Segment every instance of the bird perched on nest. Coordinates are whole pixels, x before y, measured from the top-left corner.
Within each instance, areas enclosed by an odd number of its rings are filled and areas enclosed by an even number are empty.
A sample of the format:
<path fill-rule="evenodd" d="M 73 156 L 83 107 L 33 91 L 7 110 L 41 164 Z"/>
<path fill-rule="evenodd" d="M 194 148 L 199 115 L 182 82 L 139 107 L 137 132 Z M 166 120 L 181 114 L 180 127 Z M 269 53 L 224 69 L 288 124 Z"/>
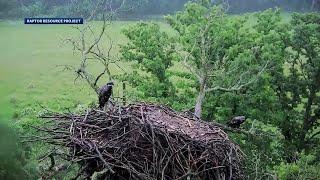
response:
<path fill-rule="evenodd" d="M 111 82 L 109 82 L 105 85 L 100 88 L 99 93 L 99 107 L 100 109 L 104 109 L 105 105 L 107 104 L 112 93 L 112 89 L 114 84 L 111 80 Z"/>
<path fill-rule="evenodd" d="M 240 125 L 245 122 L 246 118 L 245 116 L 239 116 L 232 118 L 232 120 L 226 124 L 229 125 L 227 126 L 234 128 L 240 128 Z"/>

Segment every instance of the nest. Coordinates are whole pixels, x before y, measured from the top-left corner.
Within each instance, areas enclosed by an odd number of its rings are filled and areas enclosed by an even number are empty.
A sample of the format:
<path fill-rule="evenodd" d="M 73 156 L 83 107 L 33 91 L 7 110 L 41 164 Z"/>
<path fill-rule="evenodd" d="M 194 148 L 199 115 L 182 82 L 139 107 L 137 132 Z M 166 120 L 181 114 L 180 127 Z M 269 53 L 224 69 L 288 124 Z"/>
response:
<path fill-rule="evenodd" d="M 57 146 L 61 146 L 68 149 L 64 155 L 65 159 L 69 161 L 78 163 L 84 170 L 80 171 L 82 177 L 90 177 L 97 172 L 102 172 L 103 178 L 110 179 L 160 179 L 164 180 L 179 179 L 243 179 L 242 168 L 242 154 L 238 146 L 231 141 L 226 133 L 218 127 L 206 122 L 190 117 L 183 113 L 179 113 L 167 107 L 158 105 L 141 103 L 142 104 L 132 104 L 125 107 L 115 107 L 106 112 L 94 109 L 89 110 L 81 115 L 71 114 L 55 114 L 42 117 L 54 123 L 49 126 L 37 128 L 46 134 L 45 142 Z"/>

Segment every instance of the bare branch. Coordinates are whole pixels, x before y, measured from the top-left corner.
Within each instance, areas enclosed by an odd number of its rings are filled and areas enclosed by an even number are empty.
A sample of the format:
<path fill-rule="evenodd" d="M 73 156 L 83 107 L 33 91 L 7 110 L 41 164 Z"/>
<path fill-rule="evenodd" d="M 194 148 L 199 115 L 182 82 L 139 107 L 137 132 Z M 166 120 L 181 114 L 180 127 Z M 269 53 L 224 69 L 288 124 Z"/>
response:
<path fill-rule="evenodd" d="M 98 75 L 94 83 L 94 86 L 97 86 L 97 83 L 102 76 L 104 75 L 107 69 L 105 68 L 103 72 Z"/>
<path fill-rule="evenodd" d="M 90 24 L 89 24 L 82 28 L 79 26 L 73 26 L 73 28 L 77 30 L 80 35 L 79 40 L 75 40 L 71 38 L 67 38 L 65 41 L 70 43 L 73 47 L 74 50 L 80 52 L 81 57 L 80 59 L 80 63 L 78 68 L 73 68 L 76 74 L 75 82 L 79 78 L 85 80 L 90 87 L 98 94 L 98 82 L 102 77 L 103 75 L 107 74 L 110 80 L 111 78 L 111 72 L 109 68 L 110 64 L 115 64 L 120 59 L 116 59 L 111 56 L 111 52 L 113 48 L 113 43 L 111 37 L 107 35 L 110 45 L 107 51 L 107 55 L 104 54 L 99 45 L 101 41 L 103 36 L 106 35 L 105 31 L 107 26 L 111 24 L 112 18 L 117 11 L 124 5 L 124 0 L 122 1 L 120 6 L 116 9 L 111 8 L 111 2 L 109 2 L 109 10 L 111 10 L 108 15 L 103 14 L 103 23 L 99 32 L 97 36 L 93 30 Z M 98 63 L 102 64 L 104 68 L 101 73 L 96 76 L 94 76 L 89 72 L 87 67 L 91 64 L 87 63 L 89 59 L 96 59 Z M 94 38 L 94 42 L 88 43 L 86 38 L 87 34 L 88 30 Z M 93 11 L 97 11 L 99 4 L 106 7 L 107 0 L 103 0 L 98 2 L 96 9 Z M 92 12 L 91 17 L 92 19 L 96 12 Z M 117 64 L 118 68 L 120 66 Z"/>
<path fill-rule="evenodd" d="M 238 91 L 245 87 L 246 87 L 257 81 L 259 77 L 260 77 L 262 73 L 264 73 L 269 63 L 269 61 L 268 61 L 257 74 L 257 75 L 248 81 L 249 82 L 241 83 L 241 82 L 243 74 L 241 74 L 239 79 L 238 80 L 237 84 L 234 85 L 230 87 L 222 87 L 218 86 L 211 88 L 206 89 L 206 92 L 217 91 L 223 91 L 227 92 Z M 246 71 L 245 73 L 247 73 Z"/>
<path fill-rule="evenodd" d="M 192 52 L 193 53 L 197 43 L 197 41 L 195 40 L 192 47 L 190 51 L 178 52 L 178 53 L 182 55 L 182 54 L 186 54 L 183 60 L 183 64 L 191 73 L 197 77 L 199 81 L 200 81 L 202 77 L 201 76 L 201 75 L 195 67 L 196 66 L 192 66 L 186 61 L 192 56 Z"/>
<path fill-rule="evenodd" d="M 320 135 L 320 131 L 317 132 L 310 136 L 309 140 L 310 138 L 310 140 L 314 138 L 319 135 Z"/>
<path fill-rule="evenodd" d="M 101 38 L 105 31 L 106 27 L 106 20 L 104 15 L 103 17 L 103 25 L 100 33 L 99 34 L 98 38 L 90 45 L 88 49 L 83 52 L 86 54 L 88 54 L 94 46 L 95 46 L 100 42 Z M 84 41 L 84 38 L 82 38 L 82 41 Z"/>

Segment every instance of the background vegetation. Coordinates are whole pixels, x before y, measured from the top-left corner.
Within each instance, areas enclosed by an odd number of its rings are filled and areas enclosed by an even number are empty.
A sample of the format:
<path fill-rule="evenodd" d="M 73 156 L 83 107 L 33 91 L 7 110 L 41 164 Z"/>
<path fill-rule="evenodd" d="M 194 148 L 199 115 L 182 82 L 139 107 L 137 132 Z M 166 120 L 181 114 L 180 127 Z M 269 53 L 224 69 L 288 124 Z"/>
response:
<path fill-rule="evenodd" d="M 4 0 L 0 0 L 0 18 L 9 18 L 14 19 L 26 17 L 62 17 L 66 16 L 70 17 L 84 17 L 89 16 L 97 4 L 101 4 L 102 0 L 9 0 L 11 1 Z M 320 4 L 318 0 L 210 0 L 214 4 L 219 4 L 223 2 L 228 2 L 228 12 L 233 13 L 243 13 L 264 10 L 270 8 L 279 7 L 284 10 L 289 11 L 299 11 L 304 12 L 312 10 L 320 10 Z M 189 0 L 126 0 L 126 7 L 130 7 L 130 10 L 121 12 L 118 17 L 126 19 L 133 19 L 158 17 L 165 14 L 171 14 L 178 10 L 182 10 L 183 6 Z M 103 9 L 100 9 L 95 18 L 100 20 Z M 114 5 L 119 4 L 122 0 L 111 0 Z M 109 0 L 103 2 L 108 2 Z"/>
<path fill-rule="evenodd" d="M 166 104 L 178 110 L 194 109 L 198 103 L 199 97 L 202 97 L 200 105 L 202 111 L 199 115 L 205 120 L 225 124 L 232 116 L 245 115 L 248 119 L 242 128 L 248 133 L 235 133 L 230 135 L 241 147 L 246 154 L 245 171 L 248 179 L 313 179 L 319 178 L 320 158 L 320 131 L 319 127 L 320 109 L 320 17 L 319 13 L 282 13 L 276 9 L 242 15 L 226 14 L 223 10 L 226 6 L 213 6 L 207 1 L 186 4 L 184 8 L 181 1 L 169 1 L 174 4 L 167 9 L 166 1 L 151 1 L 134 4 L 138 8 L 120 16 L 124 17 L 130 13 L 139 16 L 139 12 L 148 15 L 171 13 L 179 8 L 181 11 L 165 18 L 165 22 L 138 22 L 114 21 L 108 28 L 101 41 L 104 51 L 108 52 L 109 37 L 115 42 L 110 54 L 119 57 L 121 69 L 112 64 L 110 69 L 116 84 L 113 97 L 120 97 L 122 93 L 122 80 L 128 84 L 127 97 L 129 101 L 151 101 Z M 0 119 L 5 124 L 0 127 L 1 148 L 0 155 L 0 179 L 35 178 L 47 162 L 38 163 L 38 159 L 48 148 L 40 144 L 20 144 L 18 137 L 36 133 L 28 126 L 42 123 L 36 117 L 49 109 L 61 112 L 71 111 L 80 112 L 96 103 L 96 94 L 84 81 L 76 80 L 73 71 L 65 68 L 65 65 L 78 65 L 81 55 L 74 50 L 72 44 L 65 42 L 66 38 L 78 38 L 77 31 L 69 25 L 49 26 L 27 26 L 15 21 L 2 21 L 0 25 L 0 48 L 1 52 L 0 67 Z M 73 1 L 33 1 L 0 1 L 0 16 L 14 18 L 28 16 L 40 16 L 47 15 L 54 16 L 79 15 L 90 15 L 92 2 L 80 1 L 79 7 L 88 8 L 71 11 L 65 4 Z M 264 9 L 277 3 L 286 9 L 303 11 L 311 9 L 310 1 L 298 1 L 304 6 L 297 6 L 293 0 L 289 5 L 283 1 L 255 1 L 235 10 L 231 0 L 229 11 L 234 12 L 243 12 Z M 98 21 L 89 22 L 94 32 L 99 32 L 102 22 Z M 95 73 L 101 70 L 100 65 L 91 63 L 88 70 Z M 108 81 L 109 77 L 103 77 L 99 82 L 99 86 Z M 72 176 L 73 170 L 64 174 L 66 179 Z M 152 9 L 161 3 L 162 8 Z M 257 6 L 263 2 L 269 6 Z M 88 36 L 88 42 L 95 37 Z"/>

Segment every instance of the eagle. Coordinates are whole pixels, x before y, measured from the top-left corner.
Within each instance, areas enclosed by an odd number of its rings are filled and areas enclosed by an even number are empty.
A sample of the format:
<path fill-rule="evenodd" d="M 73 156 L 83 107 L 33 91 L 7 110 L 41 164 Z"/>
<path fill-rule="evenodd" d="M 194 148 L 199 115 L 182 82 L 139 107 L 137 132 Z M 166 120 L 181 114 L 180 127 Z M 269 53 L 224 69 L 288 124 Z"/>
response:
<path fill-rule="evenodd" d="M 114 84 L 113 82 L 108 82 L 108 83 L 100 88 L 98 98 L 99 96 L 99 108 L 102 109 L 105 107 L 106 103 L 108 103 L 110 97 L 112 93 L 112 89 Z"/>
<path fill-rule="evenodd" d="M 240 125 L 245 122 L 246 118 L 245 116 L 238 116 L 233 118 L 232 118 L 230 122 L 227 123 L 228 126 L 232 128 L 240 128 Z"/>

